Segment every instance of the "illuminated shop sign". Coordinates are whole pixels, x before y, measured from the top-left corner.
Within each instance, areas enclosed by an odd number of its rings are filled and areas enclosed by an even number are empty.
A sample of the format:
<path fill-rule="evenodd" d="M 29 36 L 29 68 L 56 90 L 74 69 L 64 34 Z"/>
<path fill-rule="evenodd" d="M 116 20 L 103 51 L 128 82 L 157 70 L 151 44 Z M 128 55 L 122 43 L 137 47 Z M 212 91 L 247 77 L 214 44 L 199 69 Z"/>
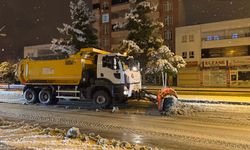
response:
<path fill-rule="evenodd" d="M 205 60 L 204 62 L 203 60 L 204 67 L 214 67 L 227 66 L 227 60 Z"/>

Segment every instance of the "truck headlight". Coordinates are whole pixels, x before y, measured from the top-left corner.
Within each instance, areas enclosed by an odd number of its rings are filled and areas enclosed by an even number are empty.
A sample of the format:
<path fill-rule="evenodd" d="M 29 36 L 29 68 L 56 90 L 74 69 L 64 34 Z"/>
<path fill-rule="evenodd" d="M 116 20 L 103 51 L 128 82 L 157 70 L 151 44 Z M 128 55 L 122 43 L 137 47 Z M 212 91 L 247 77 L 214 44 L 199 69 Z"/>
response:
<path fill-rule="evenodd" d="M 123 94 L 126 95 L 130 94 L 129 93 L 128 89 L 125 85 L 124 87 L 124 91 Z"/>
<path fill-rule="evenodd" d="M 129 94 L 129 91 L 123 91 L 125 92 L 122 94 L 127 95 Z"/>
<path fill-rule="evenodd" d="M 135 67 L 132 67 L 132 71 L 138 71 L 137 67 L 133 66 Z"/>

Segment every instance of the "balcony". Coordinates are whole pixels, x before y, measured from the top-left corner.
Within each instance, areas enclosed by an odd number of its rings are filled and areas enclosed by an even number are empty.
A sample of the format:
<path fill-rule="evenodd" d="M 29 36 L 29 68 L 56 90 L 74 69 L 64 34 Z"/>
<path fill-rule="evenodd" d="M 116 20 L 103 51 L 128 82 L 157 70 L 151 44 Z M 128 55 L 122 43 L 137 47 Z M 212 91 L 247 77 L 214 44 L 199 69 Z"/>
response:
<path fill-rule="evenodd" d="M 117 12 L 118 11 L 127 9 L 127 11 L 130 7 L 130 4 L 128 3 L 122 3 L 120 4 L 112 5 L 111 10 L 111 12 Z"/>
<path fill-rule="evenodd" d="M 201 45 L 203 49 L 208 48 L 226 47 L 239 46 L 250 45 L 250 33 L 245 33 L 247 34 L 240 34 L 229 36 L 210 36 L 213 38 L 208 37 L 206 38 L 202 38 L 202 45 Z"/>

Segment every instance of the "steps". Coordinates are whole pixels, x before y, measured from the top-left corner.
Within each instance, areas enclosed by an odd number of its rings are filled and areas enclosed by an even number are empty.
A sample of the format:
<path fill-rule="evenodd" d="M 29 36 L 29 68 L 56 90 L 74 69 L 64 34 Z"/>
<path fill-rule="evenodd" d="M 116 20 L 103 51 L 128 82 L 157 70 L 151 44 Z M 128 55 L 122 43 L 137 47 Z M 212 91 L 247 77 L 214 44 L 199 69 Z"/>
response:
<path fill-rule="evenodd" d="M 72 99 L 79 100 L 81 99 L 80 94 L 82 93 L 78 90 L 78 86 L 75 86 L 74 89 L 64 90 L 66 89 L 61 89 L 61 85 L 60 87 L 59 85 L 56 91 L 57 95 L 56 98 L 61 99 Z"/>

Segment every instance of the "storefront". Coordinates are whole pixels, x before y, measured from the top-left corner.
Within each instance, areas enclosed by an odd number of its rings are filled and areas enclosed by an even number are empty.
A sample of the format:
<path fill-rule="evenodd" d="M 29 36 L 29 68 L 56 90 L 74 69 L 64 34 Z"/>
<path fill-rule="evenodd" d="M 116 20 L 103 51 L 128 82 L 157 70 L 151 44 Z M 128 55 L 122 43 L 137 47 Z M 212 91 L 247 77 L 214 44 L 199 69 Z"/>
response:
<path fill-rule="evenodd" d="M 250 57 L 248 56 L 249 57 L 234 58 L 229 60 L 228 63 L 230 70 L 230 86 L 233 87 L 250 87 Z"/>
<path fill-rule="evenodd" d="M 178 74 L 177 79 L 177 85 L 181 87 L 200 87 L 201 85 L 201 74 L 202 76 L 198 61 L 187 61 L 187 65 L 186 68 L 181 69 Z"/>
<path fill-rule="evenodd" d="M 202 86 L 207 87 L 250 87 L 250 56 L 245 56 L 247 57 L 242 57 L 222 58 L 204 59 L 203 58 L 201 67 L 202 73 Z"/>

